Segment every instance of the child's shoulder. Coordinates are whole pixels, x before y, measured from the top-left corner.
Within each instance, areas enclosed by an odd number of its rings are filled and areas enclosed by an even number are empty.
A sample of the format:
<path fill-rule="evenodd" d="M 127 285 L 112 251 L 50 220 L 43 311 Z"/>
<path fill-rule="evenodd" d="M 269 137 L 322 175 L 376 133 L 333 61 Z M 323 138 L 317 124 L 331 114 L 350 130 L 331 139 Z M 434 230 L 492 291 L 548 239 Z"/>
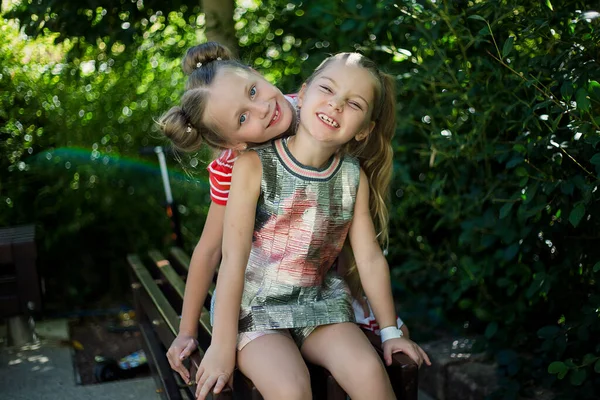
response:
<path fill-rule="evenodd" d="M 354 168 L 356 168 L 359 170 L 361 169 L 360 164 L 358 158 L 354 156 L 347 154 L 345 154 L 342 158 L 342 160 L 341 161 L 350 165 Z"/>

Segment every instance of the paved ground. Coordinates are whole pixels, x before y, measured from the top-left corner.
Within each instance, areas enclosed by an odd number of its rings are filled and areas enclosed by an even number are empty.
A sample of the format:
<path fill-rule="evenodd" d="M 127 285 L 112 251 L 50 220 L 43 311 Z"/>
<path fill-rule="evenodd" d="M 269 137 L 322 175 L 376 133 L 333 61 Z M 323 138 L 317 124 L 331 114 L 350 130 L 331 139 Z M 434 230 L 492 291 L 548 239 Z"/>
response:
<path fill-rule="evenodd" d="M 67 320 L 58 320 L 38 324 L 37 329 L 41 336 L 50 338 L 39 345 L 31 346 L 20 349 L 8 348 L 4 343 L 0 343 L 0 393 L 3 400 L 35 400 L 39 399 L 50 400 L 80 400 L 93 399 L 97 400 L 112 399 L 132 399 L 157 400 L 161 397 L 156 393 L 153 378 L 148 378 L 93 385 L 80 386 L 76 385 L 71 352 L 70 348 L 60 344 L 59 339 L 68 338 Z M 5 338 L 5 332 L 0 328 L 0 337 Z"/>

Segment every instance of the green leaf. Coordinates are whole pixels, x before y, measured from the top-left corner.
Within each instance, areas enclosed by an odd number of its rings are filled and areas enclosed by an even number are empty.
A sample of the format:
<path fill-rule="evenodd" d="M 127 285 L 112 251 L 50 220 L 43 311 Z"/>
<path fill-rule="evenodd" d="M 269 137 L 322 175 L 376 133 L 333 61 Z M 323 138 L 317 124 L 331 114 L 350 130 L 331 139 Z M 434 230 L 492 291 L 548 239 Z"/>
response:
<path fill-rule="evenodd" d="M 565 81 L 561 86 L 561 94 L 564 100 L 569 100 L 573 94 L 573 85 L 571 81 Z"/>
<path fill-rule="evenodd" d="M 585 112 L 589 110 L 591 105 L 589 97 L 587 91 L 583 88 L 579 88 L 576 93 L 576 97 L 577 109 L 578 109 Z"/>
<path fill-rule="evenodd" d="M 539 186 L 537 182 L 536 182 L 531 185 L 527 187 L 527 189 L 525 193 L 525 197 L 524 204 L 526 204 L 530 203 L 533 199 L 534 198 Z"/>
<path fill-rule="evenodd" d="M 583 358 L 582 364 L 585 366 L 587 366 L 592 364 L 600 357 L 595 356 L 594 354 L 588 353 Z"/>
<path fill-rule="evenodd" d="M 577 227 L 581 221 L 585 214 L 585 207 L 584 205 L 580 203 L 572 210 L 569 216 L 569 222 L 574 226 L 572 227 Z"/>
<path fill-rule="evenodd" d="M 587 371 L 584 369 L 577 369 L 571 371 L 569 380 L 571 384 L 575 386 L 579 386 L 584 382 L 587 377 Z"/>
<path fill-rule="evenodd" d="M 552 11 L 553 11 L 553 7 L 552 4 L 550 0 L 546 0 L 546 6 Z"/>
<path fill-rule="evenodd" d="M 484 18 L 478 15 L 472 15 L 468 17 L 468 19 L 479 20 L 485 22 L 487 22 Z"/>
<path fill-rule="evenodd" d="M 592 136 L 585 139 L 585 142 L 591 145 L 595 149 L 598 143 L 600 143 L 600 135 L 596 136 Z"/>
<path fill-rule="evenodd" d="M 541 328 L 537 331 L 537 336 L 542 339 L 551 339 L 555 337 L 560 331 L 559 327 L 555 325 L 548 325 Z"/>
<path fill-rule="evenodd" d="M 514 202 L 506 202 L 500 210 L 499 217 L 500 219 L 504 219 L 510 212 L 514 204 Z"/>
<path fill-rule="evenodd" d="M 507 262 L 508 261 L 512 260 L 517 254 L 519 250 L 519 243 L 515 243 L 510 246 L 504 251 L 504 258 Z"/>
<path fill-rule="evenodd" d="M 593 267 L 593 272 L 595 273 L 599 271 L 600 271 L 600 261 L 596 263 Z"/>
<path fill-rule="evenodd" d="M 591 163 L 595 165 L 600 165 L 600 153 L 596 153 L 590 160 Z"/>
<path fill-rule="evenodd" d="M 498 330 L 498 323 L 494 321 L 494 322 L 489 323 L 485 331 L 485 337 L 489 339 L 491 338 L 495 335 Z"/>
<path fill-rule="evenodd" d="M 515 174 L 519 177 L 529 176 L 527 170 L 523 167 L 517 167 L 515 170 Z"/>
<path fill-rule="evenodd" d="M 536 273 L 534 278 L 529 288 L 527 289 L 526 294 L 527 298 L 532 298 L 540 289 L 543 285 L 546 279 L 546 274 L 543 272 L 539 272 L 537 273 Z"/>
<path fill-rule="evenodd" d="M 496 283 L 498 287 L 505 287 L 511 284 L 512 281 L 504 277 L 497 279 Z"/>
<path fill-rule="evenodd" d="M 522 163 L 523 163 L 524 159 L 522 156 L 516 156 L 514 157 L 506 163 L 506 168 L 509 169 L 510 169 Z"/>
<path fill-rule="evenodd" d="M 352 19 L 347 19 L 340 27 L 340 31 L 345 32 L 349 31 L 355 28 L 356 24 L 356 21 Z"/>
<path fill-rule="evenodd" d="M 595 97 L 600 98 L 600 83 L 597 81 L 592 80 L 589 85 L 588 88 L 588 92 Z"/>
<path fill-rule="evenodd" d="M 550 363 L 547 370 L 549 374 L 557 374 L 564 371 L 566 372 L 568 369 L 566 365 L 563 362 L 559 361 L 555 361 L 551 363 Z"/>
<path fill-rule="evenodd" d="M 514 40 L 514 36 L 511 36 L 505 41 L 502 52 L 503 58 L 508 56 L 513 48 Z"/>
<path fill-rule="evenodd" d="M 596 373 L 600 373 L 600 359 L 597 361 L 596 362 L 594 366 L 594 370 Z"/>

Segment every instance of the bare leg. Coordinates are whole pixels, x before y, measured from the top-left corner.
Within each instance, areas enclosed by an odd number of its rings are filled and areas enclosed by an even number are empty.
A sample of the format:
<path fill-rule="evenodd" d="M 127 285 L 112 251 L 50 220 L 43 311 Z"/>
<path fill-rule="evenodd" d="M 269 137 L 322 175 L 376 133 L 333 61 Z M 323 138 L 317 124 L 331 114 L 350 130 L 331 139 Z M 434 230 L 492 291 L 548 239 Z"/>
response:
<path fill-rule="evenodd" d="M 301 349 L 302 355 L 309 361 L 328 369 L 340 385 L 353 400 L 395 399 L 392 387 L 382 362 L 367 338 L 353 322 L 320 326 L 306 339 Z"/>
<path fill-rule="evenodd" d="M 282 399 L 299 400 L 307 400 L 312 399 L 310 376 L 306 365 L 294 341 L 288 336 L 281 334 L 268 334 L 255 339 L 238 351 L 237 360 L 238 366 L 242 373 L 250 378 L 265 400 L 278 400 Z"/>

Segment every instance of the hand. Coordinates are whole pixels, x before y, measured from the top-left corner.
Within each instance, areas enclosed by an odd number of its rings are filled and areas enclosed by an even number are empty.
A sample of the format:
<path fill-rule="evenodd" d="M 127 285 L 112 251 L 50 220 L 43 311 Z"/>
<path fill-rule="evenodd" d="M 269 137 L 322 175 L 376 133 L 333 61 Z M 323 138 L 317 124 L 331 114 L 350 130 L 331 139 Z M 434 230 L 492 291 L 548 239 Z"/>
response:
<path fill-rule="evenodd" d="M 197 384 L 196 395 L 197 399 L 204 400 L 210 391 L 214 387 L 213 393 L 220 393 L 227 383 L 231 386 L 233 377 L 233 372 L 235 364 L 235 348 L 230 351 L 219 346 L 211 345 L 206 352 L 197 371 L 196 380 Z"/>
<path fill-rule="evenodd" d="M 399 352 L 403 352 L 416 362 L 419 367 L 420 367 L 424 361 L 429 367 L 431 364 L 429 358 L 425 352 L 415 343 L 407 338 L 402 337 L 388 340 L 382 344 L 385 362 L 388 367 L 392 362 L 392 354 Z"/>
<path fill-rule="evenodd" d="M 190 374 L 188 370 L 181 361 L 185 360 L 188 357 L 196 350 L 197 346 L 196 338 L 190 335 L 186 335 L 180 333 L 174 340 L 167 352 L 167 357 L 171 367 L 174 371 L 178 372 L 187 385 L 190 381 Z"/>

